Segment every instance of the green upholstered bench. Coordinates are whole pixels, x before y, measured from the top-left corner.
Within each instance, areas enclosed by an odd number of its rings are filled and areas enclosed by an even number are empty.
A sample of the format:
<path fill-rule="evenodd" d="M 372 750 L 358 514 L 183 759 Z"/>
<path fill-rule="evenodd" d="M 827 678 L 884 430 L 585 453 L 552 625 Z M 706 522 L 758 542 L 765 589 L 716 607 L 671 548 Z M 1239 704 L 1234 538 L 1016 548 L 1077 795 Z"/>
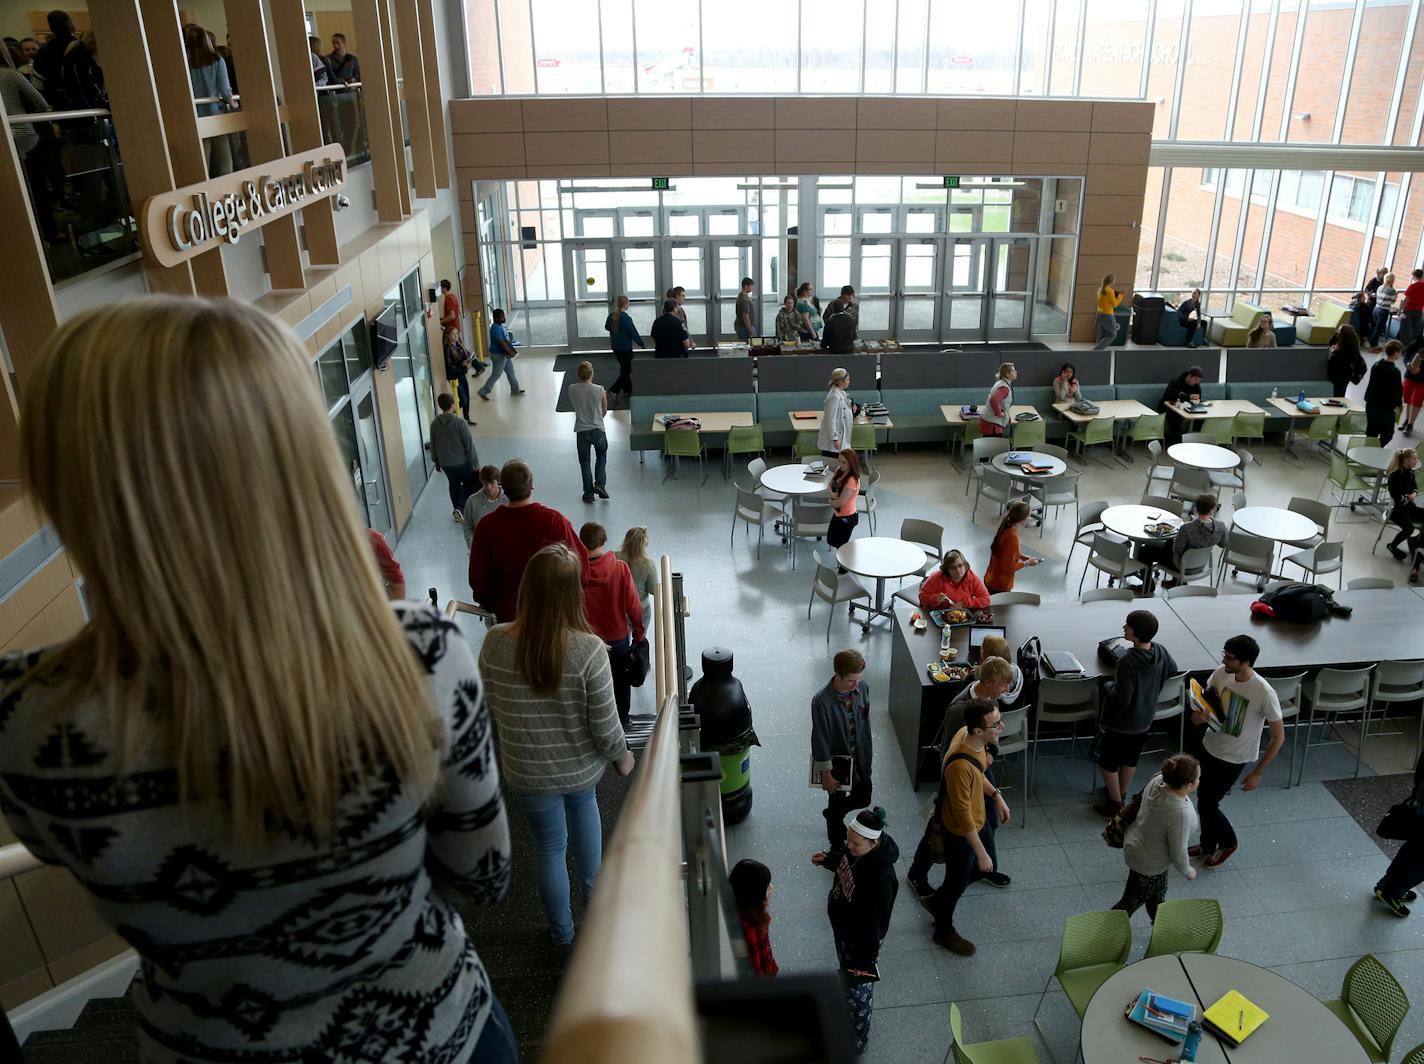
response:
<path fill-rule="evenodd" d="M 1228 319 L 1216 318 L 1209 324 L 1208 335 L 1211 341 L 1225 347 L 1246 347 L 1249 333 L 1267 311 L 1264 307 L 1237 300 Z"/>
<path fill-rule="evenodd" d="M 1342 324 L 1351 324 L 1352 312 L 1347 305 L 1334 301 L 1325 301 L 1315 316 L 1298 318 L 1295 323 L 1297 342 L 1307 345 L 1317 346 L 1326 344 Z"/>

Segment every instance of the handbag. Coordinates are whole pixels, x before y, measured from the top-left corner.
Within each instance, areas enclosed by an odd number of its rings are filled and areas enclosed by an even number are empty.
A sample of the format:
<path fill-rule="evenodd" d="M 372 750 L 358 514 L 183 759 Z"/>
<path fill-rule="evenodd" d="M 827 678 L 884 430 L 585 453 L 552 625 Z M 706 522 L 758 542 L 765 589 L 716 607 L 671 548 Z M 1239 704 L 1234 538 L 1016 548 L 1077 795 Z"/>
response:
<path fill-rule="evenodd" d="M 628 682 L 634 687 L 642 687 L 650 670 L 650 649 L 648 640 L 644 638 L 633 642 L 627 658 L 626 670 Z"/>
<path fill-rule="evenodd" d="M 1144 792 L 1140 792 L 1120 807 L 1104 828 L 1102 834 L 1103 839 L 1110 848 L 1123 849 L 1126 831 L 1139 815 Z"/>
<path fill-rule="evenodd" d="M 1069 410 L 1074 413 L 1086 415 L 1095 415 L 1101 412 L 1101 408 L 1098 404 L 1088 399 L 1080 397 L 1071 404 Z"/>
<path fill-rule="evenodd" d="M 1383 839 L 1399 841 L 1408 841 L 1417 835 L 1421 826 L 1421 808 L 1410 799 L 1391 806 L 1377 828 L 1375 834 Z"/>

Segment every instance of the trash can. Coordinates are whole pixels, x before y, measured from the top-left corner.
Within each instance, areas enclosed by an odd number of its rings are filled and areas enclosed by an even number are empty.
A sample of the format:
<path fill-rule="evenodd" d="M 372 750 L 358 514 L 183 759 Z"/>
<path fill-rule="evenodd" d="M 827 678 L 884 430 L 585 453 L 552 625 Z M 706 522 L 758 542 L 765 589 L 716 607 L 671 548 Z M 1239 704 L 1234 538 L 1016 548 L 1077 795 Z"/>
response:
<path fill-rule="evenodd" d="M 732 673 L 733 655 L 728 648 L 712 647 L 702 652 L 702 676 L 693 685 L 688 695 L 689 702 L 701 719 L 700 749 L 720 754 L 723 777 L 720 790 L 724 822 L 729 825 L 740 823 L 749 815 L 752 805 L 752 789 L 750 781 L 750 747 L 760 744 L 753 727 L 751 710 L 741 683 Z"/>
<path fill-rule="evenodd" d="M 1132 316 L 1131 335 L 1134 342 L 1139 345 L 1154 345 L 1158 343 L 1161 323 L 1165 310 L 1165 298 L 1154 292 L 1134 293 L 1132 301 Z M 1122 343 L 1122 331 L 1120 327 L 1118 343 Z"/>

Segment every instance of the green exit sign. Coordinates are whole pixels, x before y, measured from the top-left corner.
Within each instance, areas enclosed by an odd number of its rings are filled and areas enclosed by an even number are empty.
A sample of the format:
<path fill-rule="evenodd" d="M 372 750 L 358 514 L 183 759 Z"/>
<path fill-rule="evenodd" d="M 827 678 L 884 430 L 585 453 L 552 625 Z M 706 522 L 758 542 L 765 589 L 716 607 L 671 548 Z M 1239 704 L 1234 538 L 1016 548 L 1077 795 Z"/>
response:
<path fill-rule="evenodd" d="M 667 177 L 653 177 L 651 180 L 651 186 L 653 191 L 666 191 L 670 189 L 670 179 Z"/>
<path fill-rule="evenodd" d="M 943 176 L 943 184 L 946 189 L 958 189 L 960 185 L 960 176 Z"/>

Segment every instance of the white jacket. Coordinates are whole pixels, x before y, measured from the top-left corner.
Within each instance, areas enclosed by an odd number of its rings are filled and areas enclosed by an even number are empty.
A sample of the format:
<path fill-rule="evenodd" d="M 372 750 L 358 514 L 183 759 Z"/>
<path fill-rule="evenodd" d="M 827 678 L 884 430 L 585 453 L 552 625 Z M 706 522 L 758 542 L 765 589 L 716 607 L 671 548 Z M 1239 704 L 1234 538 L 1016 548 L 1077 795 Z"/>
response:
<path fill-rule="evenodd" d="M 819 450 L 836 452 L 851 446 L 851 436 L 854 419 L 851 407 L 851 400 L 845 389 L 832 385 L 828 391 L 824 405 L 818 439 Z"/>

